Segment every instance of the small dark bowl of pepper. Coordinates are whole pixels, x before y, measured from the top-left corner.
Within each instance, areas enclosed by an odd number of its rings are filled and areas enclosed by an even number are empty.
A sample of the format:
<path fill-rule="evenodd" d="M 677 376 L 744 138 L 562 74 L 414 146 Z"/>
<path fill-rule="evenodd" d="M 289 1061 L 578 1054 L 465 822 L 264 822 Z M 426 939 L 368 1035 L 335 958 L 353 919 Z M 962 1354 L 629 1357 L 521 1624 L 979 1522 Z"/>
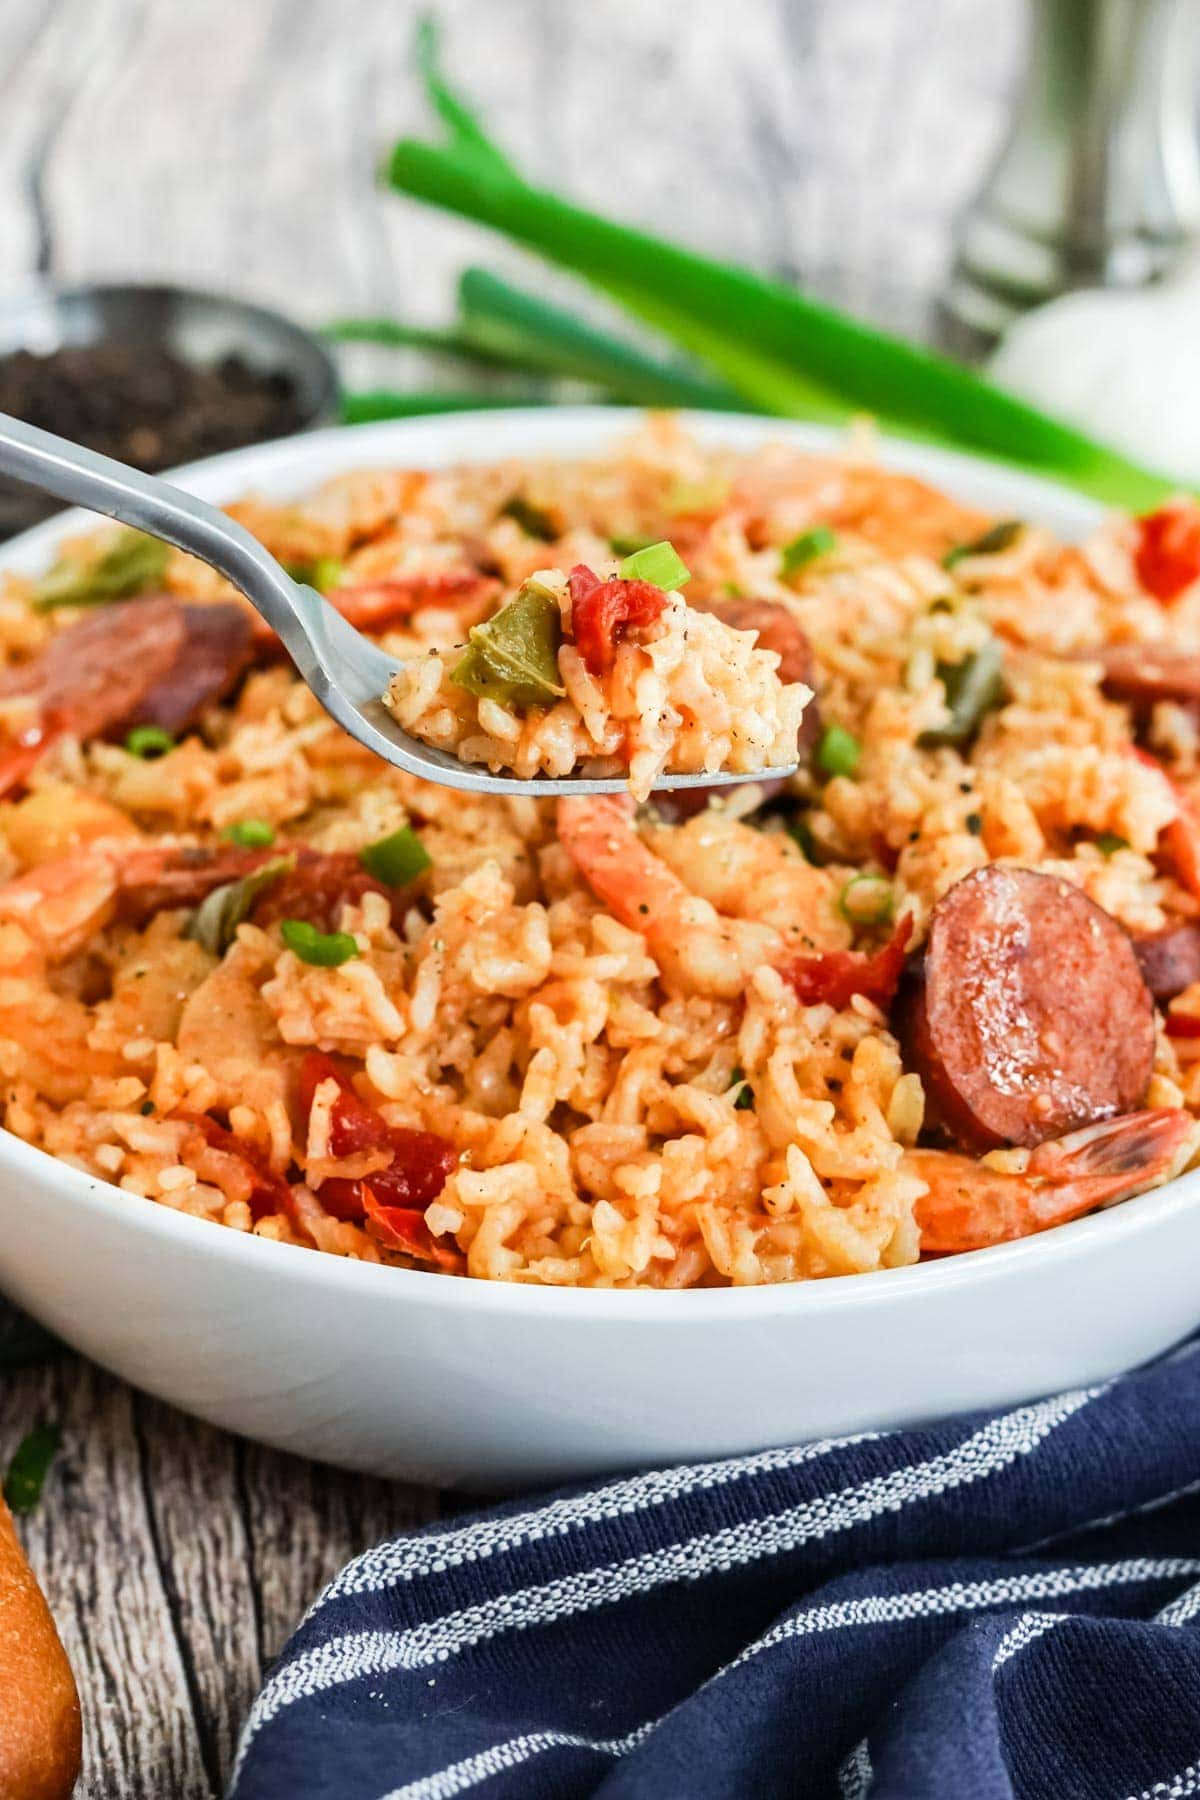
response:
<path fill-rule="evenodd" d="M 153 473 L 210 455 L 334 422 L 339 414 L 338 377 L 331 355 L 317 337 L 272 310 L 207 292 L 167 286 L 129 284 L 36 289 L 0 303 L 0 410 Z M 0 536 L 24 529 L 57 509 L 46 497 L 5 482 L 0 484 Z"/>

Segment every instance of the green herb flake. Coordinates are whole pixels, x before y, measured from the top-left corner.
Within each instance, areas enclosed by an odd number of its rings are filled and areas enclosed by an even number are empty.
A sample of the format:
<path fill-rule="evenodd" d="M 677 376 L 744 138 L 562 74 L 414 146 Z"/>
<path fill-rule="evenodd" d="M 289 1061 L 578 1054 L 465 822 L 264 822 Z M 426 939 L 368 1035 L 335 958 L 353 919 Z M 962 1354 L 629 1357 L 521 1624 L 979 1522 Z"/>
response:
<path fill-rule="evenodd" d="M 840 725 L 832 724 L 825 729 L 816 750 L 815 759 L 818 766 L 825 774 L 832 776 L 852 776 L 857 769 L 861 758 L 861 745 L 853 734 Z"/>
<path fill-rule="evenodd" d="M 950 571 L 961 561 L 978 556 L 1000 554 L 1013 546 L 1025 529 L 1024 522 L 1018 519 L 1007 519 L 999 522 L 975 539 L 952 547 L 942 558 L 942 567 Z"/>
<path fill-rule="evenodd" d="M 731 1072 L 730 1087 L 729 1091 L 738 1090 L 732 1104 L 735 1110 L 751 1110 L 754 1104 L 754 1094 L 745 1077 L 744 1073 L 740 1067 L 735 1066 Z"/>
<path fill-rule="evenodd" d="M 937 663 L 935 672 L 943 687 L 949 718 L 944 725 L 932 728 L 920 734 L 918 742 L 922 748 L 950 747 L 961 748 L 968 744 L 977 733 L 986 714 L 1003 704 L 1005 693 L 1000 646 L 990 638 L 981 648 L 957 664 Z"/>
<path fill-rule="evenodd" d="M 652 546 L 657 540 L 643 536 L 617 534 L 609 538 L 610 545 L 614 553 L 621 557 L 631 556 Z"/>
<path fill-rule="evenodd" d="M 160 727 L 148 724 L 133 727 L 126 736 L 124 747 L 128 753 L 141 759 L 151 759 L 166 753 L 174 747 L 176 741 L 172 734 Z"/>
<path fill-rule="evenodd" d="M 499 516 L 511 519 L 529 537 L 545 542 L 552 542 L 558 535 L 557 525 L 550 513 L 518 493 L 513 496 L 501 507 Z"/>
<path fill-rule="evenodd" d="M 273 859 L 239 880 L 218 887 L 203 900 L 192 916 L 185 933 L 188 938 L 198 942 L 213 955 L 222 957 L 235 940 L 238 928 L 248 917 L 258 896 L 281 875 L 295 865 L 295 856 L 288 855 Z"/>
<path fill-rule="evenodd" d="M 645 547 L 626 557 L 619 565 L 618 574 L 621 579 L 644 580 L 668 593 L 677 591 L 690 580 L 690 572 L 669 541 L 662 541 Z"/>
<path fill-rule="evenodd" d="M 716 512 L 728 504 L 730 497 L 729 481 L 716 477 L 703 481 L 690 482 L 680 479 L 675 481 L 665 497 L 665 510 L 672 516 Z"/>
<path fill-rule="evenodd" d="M 561 641 L 561 618 L 554 595 L 534 581 L 527 582 L 513 599 L 488 620 L 472 629 L 467 649 L 450 674 L 451 681 L 480 698 L 490 698 L 517 708 L 548 707 L 565 692 L 558 678 L 557 652 Z"/>
<path fill-rule="evenodd" d="M 360 954 L 356 940 L 351 934 L 339 931 L 324 934 L 306 921 L 298 919 L 283 919 L 280 928 L 285 945 L 302 961 L 310 965 L 329 968 L 337 967 Z"/>
<path fill-rule="evenodd" d="M 1129 841 L 1120 835 L 1109 832 L 1104 832 L 1097 835 L 1094 841 L 1097 849 L 1106 859 L 1118 852 L 1131 847 Z"/>
<path fill-rule="evenodd" d="M 781 548 L 780 577 L 787 579 L 820 558 L 832 553 L 837 547 L 837 535 L 829 526 L 819 525 L 802 532 Z"/>
<path fill-rule="evenodd" d="M 268 848 L 274 844 L 276 835 L 274 827 L 267 821 L 252 818 L 235 822 L 228 827 L 223 834 L 225 838 L 242 847 L 251 848 Z"/>
<path fill-rule="evenodd" d="M 364 868 L 377 880 L 389 887 L 398 888 L 406 886 L 432 866 L 432 859 L 418 835 L 411 827 L 407 825 L 393 833 L 364 847 L 360 852 L 360 860 Z"/>
<path fill-rule="evenodd" d="M 63 606 L 97 605 L 134 596 L 162 584 L 171 552 L 166 543 L 137 531 L 123 529 L 104 552 L 90 562 L 61 558 L 40 581 L 35 589 L 32 604 L 40 612 Z"/>
<path fill-rule="evenodd" d="M 894 916 L 895 896 L 892 885 L 885 877 L 864 871 L 852 877 L 844 886 L 838 900 L 838 905 L 843 917 L 853 924 L 875 925 L 887 922 Z"/>
<path fill-rule="evenodd" d="M 27 1514 L 35 1508 L 40 1498 L 50 1466 L 61 1445 L 62 1437 L 60 1427 L 53 1423 L 43 1423 L 30 1432 L 20 1443 L 9 1464 L 3 1485 L 4 1498 L 15 1514 Z"/>
<path fill-rule="evenodd" d="M 973 812 L 967 815 L 965 822 L 967 830 L 971 835 L 980 836 L 983 830 L 983 816 L 977 812 Z"/>
<path fill-rule="evenodd" d="M 294 581 L 312 587 L 324 595 L 342 585 L 345 573 L 344 566 L 339 559 L 332 557 L 319 557 L 314 559 L 293 560 L 284 564 L 287 573 Z"/>

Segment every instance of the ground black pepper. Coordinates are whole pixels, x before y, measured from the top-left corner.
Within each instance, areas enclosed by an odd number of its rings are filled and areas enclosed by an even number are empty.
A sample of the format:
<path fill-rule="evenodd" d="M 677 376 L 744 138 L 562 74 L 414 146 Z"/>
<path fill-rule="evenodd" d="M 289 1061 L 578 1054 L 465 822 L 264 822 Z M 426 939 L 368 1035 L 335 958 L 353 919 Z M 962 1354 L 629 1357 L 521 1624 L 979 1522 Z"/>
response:
<path fill-rule="evenodd" d="M 255 370 L 234 354 L 209 367 L 188 362 L 162 345 L 101 344 L 62 348 L 41 356 L 22 349 L 0 358 L 0 410 L 152 473 L 198 457 L 289 434 L 304 425 L 303 409 L 294 382 L 288 373 Z"/>

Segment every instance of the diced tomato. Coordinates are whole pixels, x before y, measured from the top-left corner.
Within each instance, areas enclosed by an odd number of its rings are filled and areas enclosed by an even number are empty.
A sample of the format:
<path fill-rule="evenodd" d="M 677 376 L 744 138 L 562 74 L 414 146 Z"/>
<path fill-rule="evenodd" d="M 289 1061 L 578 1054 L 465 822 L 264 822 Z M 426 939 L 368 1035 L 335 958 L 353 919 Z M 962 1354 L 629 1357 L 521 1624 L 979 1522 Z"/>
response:
<path fill-rule="evenodd" d="M 1196 898 L 1200 898 L 1200 813 L 1195 804 L 1169 775 L 1157 758 L 1139 747 L 1130 747 L 1130 754 L 1146 767 L 1156 770 L 1167 784 L 1178 805 L 1178 814 L 1164 828 L 1161 835 L 1162 850 L 1180 884 Z"/>
<path fill-rule="evenodd" d="M 337 1159 L 387 1147 L 390 1140 L 390 1129 L 377 1111 L 358 1096 L 348 1079 L 329 1056 L 316 1051 L 308 1051 L 302 1060 L 299 1081 L 300 1101 L 303 1118 L 307 1121 L 317 1088 L 327 1079 L 337 1082 L 340 1091 L 330 1113 L 330 1154 Z"/>
<path fill-rule="evenodd" d="M 1139 580 L 1144 589 L 1165 605 L 1172 603 L 1200 578 L 1200 507 L 1190 501 L 1179 499 L 1138 520 L 1139 540 L 1135 555 L 1135 565 Z"/>
<path fill-rule="evenodd" d="M 627 627 L 641 628 L 651 624 L 661 615 L 668 598 L 663 590 L 644 580 L 614 578 L 603 582 L 588 566 L 579 564 L 570 572 L 569 581 L 572 604 L 572 628 L 576 644 L 585 664 L 593 676 L 601 677 L 613 667 L 618 636 Z"/>
<path fill-rule="evenodd" d="M 11 740 L 0 749 L 0 795 L 6 795 L 25 787 L 29 774 L 45 754 L 60 732 L 52 727 L 35 726 L 18 738 Z"/>
<path fill-rule="evenodd" d="M 796 956 L 780 971 L 793 988 L 803 1005 L 826 1003 L 842 1010 L 854 995 L 860 995 L 885 1008 L 894 996 L 904 969 L 906 948 L 912 931 L 912 915 L 907 914 L 899 920 L 890 942 L 872 954 L 855 951 L 835 951 Z"/>
<path fill-rule="evenodd" d="M 1166 1034 L 1170 1037 L 1180 1039 L 1193 1039 L 1200 1038 L 1200 1016 L 1184 1013 L 1168 1013 L 1165 1022 Z"/>
<path fill-rule="evenodd" d="M 390 1127 L 375 1109 L 360 1098 L 332 1058 L 310 1050 L 301 1062 L 299 1090 L 302 1113 L 306 1120 L 318 1087 L 329 1078 L 341 1089 L 330 1113 L 330 1153 L 338 1158 L 386 1148 L 392 1152 L 390 1164 L 362 1178 L 327 1177 L 318 1188 L 321 1204 L 338 1218 L 349 1220 L 372 1219 L 377 1223 L 387 1214 L 395 1233 L 405 1233 L 406 1243 L 390 1243 L 410 1254 L 441 1261 L 444 1254 L 458 1258 L 453 1246 L 438 1246 L 423 1220 L 424 1209 L 438 1196 L 458 1160 L 453 1145 L 437 1134 L 409 1128 Z M 381 1227 L 375 1234 L 384 1242 L 391 1242 Z"/>
<path fill-rule="evenodd" d="M 366 1214 L 371 1235 L 384 1245 L 420 1260 L 433 1261 L 448 1271 L 459 1270 L 464 1266 L 464 1258 L 452 1241 L 442 1244 L 430 1231 L 421 1210 L 381 1204 L 370 1186 L 366 1186 Z"/>
<path fill-rule="evenodd" d="M 297 1219 L 291 1187 L 286 1179 L 272 1170 L 259 1147 L 242 1139 L 207 1115 L 178 1110 L 168 1116 L 173 1120 L 182 1120 L 199 1132 L 211 1148 L 240 1161 L 252 1181 L 248 1204 L 255 1220 L 272 1214 L 283 1213 L 296 1224 Z"/>

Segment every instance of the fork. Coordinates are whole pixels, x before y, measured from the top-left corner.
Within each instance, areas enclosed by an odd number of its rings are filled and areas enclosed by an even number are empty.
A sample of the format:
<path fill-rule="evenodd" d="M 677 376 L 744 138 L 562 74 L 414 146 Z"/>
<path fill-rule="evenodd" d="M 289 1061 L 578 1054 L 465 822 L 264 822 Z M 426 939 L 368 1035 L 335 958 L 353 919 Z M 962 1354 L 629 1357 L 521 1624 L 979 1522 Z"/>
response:
<path fill-rule="evenodd" d="M 249 601 L 279 637 L 303 679 L 324 708 L 345 731 L 375 754 L 410 774 L 439 785 L 482 794 L 554 796 L 620 793 L 628 787 L 624 777 L 571 776 L 562 778 L 497 775 L 424 744 L 400 728 L 382 703 L 382 696 L 401 664 L 361 634 L 316 589 L 296 581 L 245 528 L 215 507 L 176 486 L 0 412 L 0 473 L 69 503 L 85 507 L 165 541 L 203 561 L 227 578 Z M 665 774 L 656 781 L 655 791 L 732 785 L 794 773 L 795 763 L 756 774 Z"/>

